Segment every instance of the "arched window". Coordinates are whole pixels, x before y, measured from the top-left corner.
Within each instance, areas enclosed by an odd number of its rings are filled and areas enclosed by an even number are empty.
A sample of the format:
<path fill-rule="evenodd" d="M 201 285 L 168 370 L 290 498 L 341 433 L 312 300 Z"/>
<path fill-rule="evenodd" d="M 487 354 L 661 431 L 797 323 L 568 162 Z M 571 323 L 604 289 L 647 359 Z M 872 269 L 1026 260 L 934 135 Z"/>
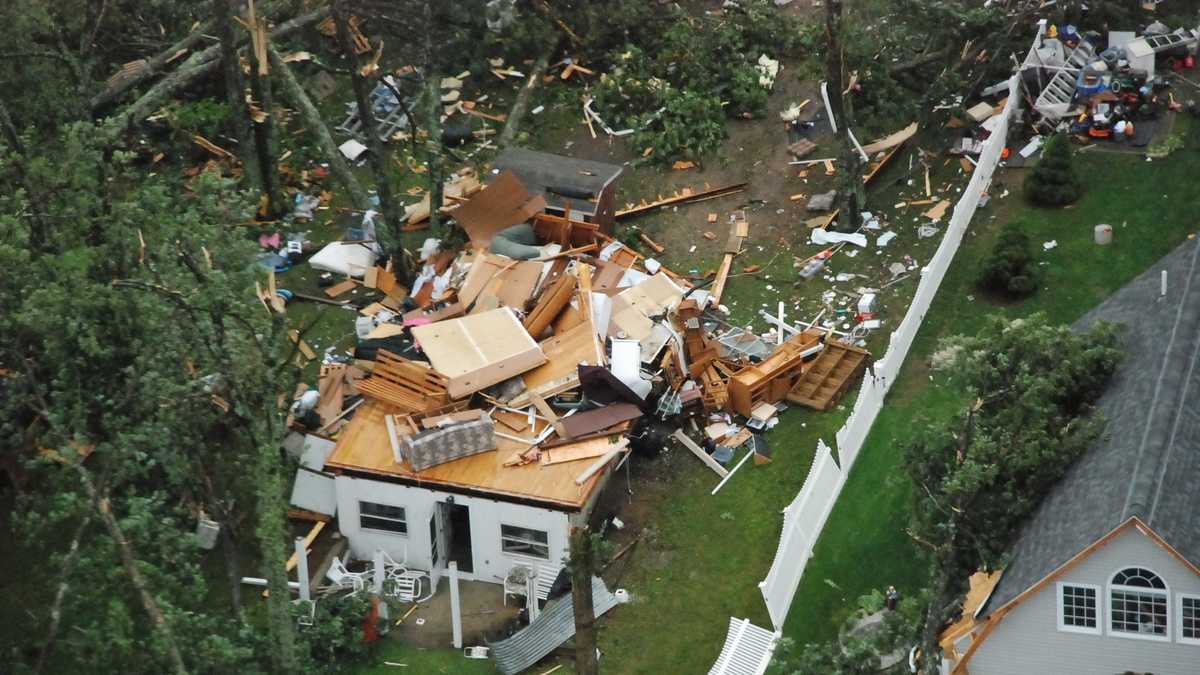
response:
<path fill-rule="evenodd" d="M 1168 624 L 1168 590 L 1166 584 L 1156 573 L 1144 568 L 1130 567 L 1121 570 L 1114 574 L 1110 583 L 1110 629 L 1113 634 L 1143 637 L 1153 639 L 1169 639 Z"/>

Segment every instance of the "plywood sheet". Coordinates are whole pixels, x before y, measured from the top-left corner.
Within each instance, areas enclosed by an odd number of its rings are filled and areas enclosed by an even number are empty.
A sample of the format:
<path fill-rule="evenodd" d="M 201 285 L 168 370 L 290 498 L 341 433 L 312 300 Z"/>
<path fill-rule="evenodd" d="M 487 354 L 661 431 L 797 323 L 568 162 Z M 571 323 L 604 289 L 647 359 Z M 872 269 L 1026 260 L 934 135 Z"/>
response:
<path fill-rule="evenodd" d="M 527 449 L 529 445 L 497 437 L 497 449 L 434 466 L 418 473 L 408 465 L 394 462 L 383 419 L 388 407 L 377 401 L 369 400 L 359 410 L 339 437 L 337 445 L 326 463 L 326 471 L 347 470 L 411 480 L 427 487 L 445 486 L 476 490 L 538 501 L 557 507 L 582 508 L 599 483 L 603 471 L 577 487 L 574 481 L 579 472 L 579 465 L 571 463 L 543 466 L 535 462 L 523 466 L 505 467 L 502 462 L 515 453 Z M 540 421 L 539 426 L 523 435 L 533 436 L 545 427 Z"/>
<path fill-rule="evenodd" d="M 414 336 L 420 343 L 435 370 L 449 378 L 448 390 L 452 398 L 459 398 L 535 368 L 547 362 L 547 358 L 510 310 L 502 307 L 486 312 L 412 328 Z"/>
<path fill-rule="evenodd" d="M 508 258 L 480 252 L 473 263 L 459 291 L 459 301 L 465 307 L 477 301 L 481 295 L 494 295 L 502 305 L 522 310 L 532 295 L 542 274 L 543 264 L 539 262 L 527 261 L 514 261 Z"/>
<path fill-rule="evenodd" d="M 545 210 L 546 204 L 544 197 L 531 195 L 515 173 L 506 171 L 451 213 L 468 235 L 473 245 L 486 248 L 497 233 L 509 227 L 525 221 Z"/>

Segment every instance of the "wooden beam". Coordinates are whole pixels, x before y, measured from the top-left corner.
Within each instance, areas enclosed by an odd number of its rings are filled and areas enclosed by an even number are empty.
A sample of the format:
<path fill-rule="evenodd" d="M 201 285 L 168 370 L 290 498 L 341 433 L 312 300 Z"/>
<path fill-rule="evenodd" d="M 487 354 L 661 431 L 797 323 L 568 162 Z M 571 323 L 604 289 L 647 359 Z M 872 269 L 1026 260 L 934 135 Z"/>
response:
<path fill-rule="evenodd" d="M 730 473 L 698 445 L 683 433 L 681 429 L 676 429 L 672 436 L 694 454 L 719 476 L 724 480 Z"/>

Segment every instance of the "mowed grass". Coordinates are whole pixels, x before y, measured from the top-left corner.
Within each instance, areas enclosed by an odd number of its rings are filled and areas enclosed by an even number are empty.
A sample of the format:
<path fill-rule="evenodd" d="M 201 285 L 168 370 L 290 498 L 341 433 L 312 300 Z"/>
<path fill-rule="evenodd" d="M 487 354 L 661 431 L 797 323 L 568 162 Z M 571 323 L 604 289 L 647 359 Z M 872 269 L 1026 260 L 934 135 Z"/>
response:
<path fill-rule="evenodd" d="M 871 433 L 810 560 L 783 632 L 799 644 L 832 639 L 860 595 L 893 584 L 904 593 L 914 593 L 924 582 L 926 567 L 905 531 L 911 505 L 911 486 L 901 464 L 902 449 L 916 427 L 913 420 L 951 415 L 964 404 L 963 395 L 930 378 L 926 362 L 941 338 L 952 334 L 974 334 L 990 314 L 1015 318 L 1042 311 L 1058 322 L 1071 323 L 1200 229 L 1195 207 L 1200 201 L 1200 185 L 1192 178 L 1200 160 L 1195 140 L 1166 160 L 1150 162 L 1136 156 L 1084 151 L 1075 158 L 1089 189 L 1082 200 L 1068 209 L 1045 210 L 1026 206 L 1019 183 L 1024 171 L 1004 171 L 998 176 L 1012 194 L 979 211 L 930 310 L 899 377 Z M 1044 273 L 1041 291 L 1023 303 L 1002 306 L 986 301 L 974 286 L 974 278 L 1004 222 L 1019 221 L 1032 240 Z M 1114 244 L 1104 247 L 1093 243 L 1093 227 L 1103 222 L 1115 227 Z M 1175 129 L 1186 135 L 1193 124 L 1180 118 Z M 1043 251 L 1042 242 L 1057 241 L 1055 249 Z M 993 185 L 992 194 L 1002 194 L 1005 186 Z"/>

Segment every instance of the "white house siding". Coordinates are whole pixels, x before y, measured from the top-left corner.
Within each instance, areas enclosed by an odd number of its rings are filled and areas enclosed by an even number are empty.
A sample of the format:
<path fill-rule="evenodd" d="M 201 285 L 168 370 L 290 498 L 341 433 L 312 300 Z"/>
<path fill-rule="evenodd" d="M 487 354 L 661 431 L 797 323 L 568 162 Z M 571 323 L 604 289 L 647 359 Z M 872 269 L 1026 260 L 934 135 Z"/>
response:
<path fill-rule="evenodd" d="M 354 558 L 370 560 L 375 550 L 381 548 L 398 561 L 406 557 L 410 568 L 430 570 L 431 546 L 428 523 L 438 503 L 452 496 L 454 503 L 469 507 L 474 569 L 472 574 L 462 574 L 462 578 L 500 583 L 514 564 L 520 562 L 546 563 L 541 559 L 510 555 L 501 551 L 500 524 L 525 527 L 548 532 L 551 564 L 560 565 L 568 554 L 568 514 L 565 512 L 428 489 L 338 475 L 336 479 L 339 530 L 349 541 Z M 407 536 L 359 528 L 359 500 L 406 508 Z M 444 566 L 445 554 L 441 553 Z"/>
<path fill-rule="evenodd" d="M 967 665 L 970 675 L 1050 674 L 1063 675 L 1109 675 L 1128 671 L 1158 675 L 1195 675 L 1200 672 L 1200 644 L 1179 643 L 1178 593 L 1200 595 L 1200 579 L 1173 556 L 1135 528 L 1130 528 L 1010 611 L 980 646 Z M 1170 643 L 1109 635 L 1108 581 L 1118 570 L 1131 566 L 1143 567 L 1159 574 L 1169 589 L 1169 620 Z M 1102 635 L 1063 632 L 1057 629 L 1057 582 L 1089 584 L 1100 586 Z"/>

